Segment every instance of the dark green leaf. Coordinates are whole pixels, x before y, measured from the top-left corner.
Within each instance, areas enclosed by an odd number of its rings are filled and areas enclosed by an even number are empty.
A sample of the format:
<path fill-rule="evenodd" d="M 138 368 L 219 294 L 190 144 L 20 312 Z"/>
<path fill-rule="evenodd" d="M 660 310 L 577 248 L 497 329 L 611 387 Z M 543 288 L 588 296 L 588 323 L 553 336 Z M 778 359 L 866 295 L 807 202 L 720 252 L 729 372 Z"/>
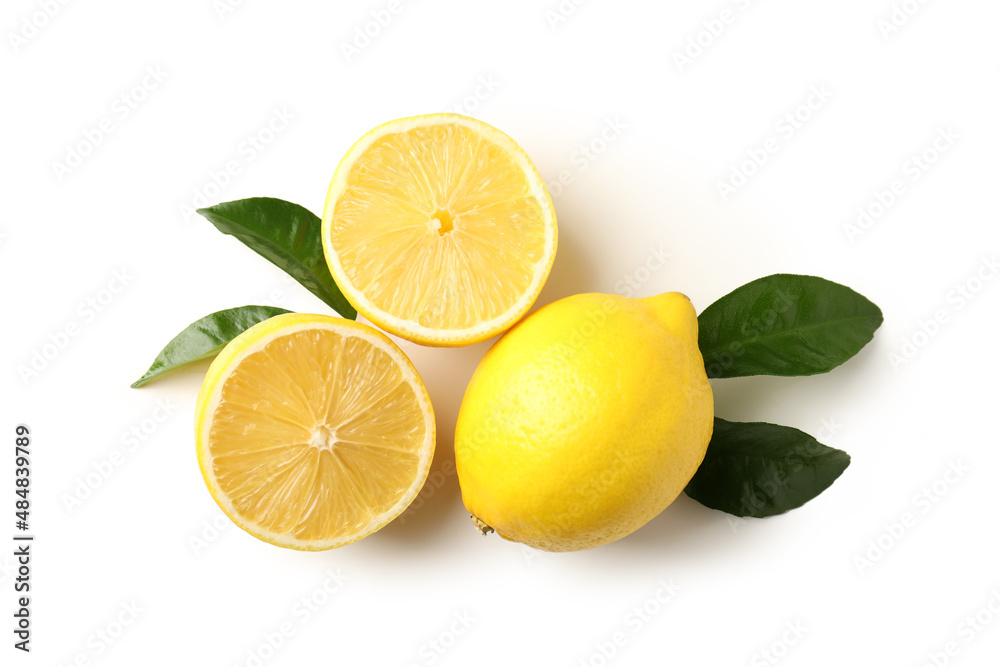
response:
<path fill-rule="evenodd" d="M 849 465 L 850 457 L 845 452 L 822 445 L 811 436 L 794 428 L 767 423 L 735 423 L 716 418 L 713 433 L 705 459 L 685 490 L 690 497 L 705 505 L 737 516 L 764 517 L 776 515 L 801 506 L 827 489 Z"/>
<path fill-rule="evenodd" d="M 215 356 L 228 342 L 252 326 L 279 314 L 291 312 L 281 308 L 265 306 L 245 306 L 216 312 L 200 319 L 190 325 L 172 339 L 158 355 L 146 373 L 130 386 L 137 388 L 168 372 L 188 363 Z"/>
<path fill-rule="evenodd" d="M 305 208 L 279 199 L 260 197 L 223 203 L 197 211 L 222 232 L 233 236 L 283 270 L 345 318 L 356 319 L 357 312 L 344 297 L 330 273 L 324 255 L 321 236 L 321 220 Z"/>
<path fill-rule="evenodd" d="M 699 317 L 699 344 L 709 378 L 726 378 L 758 375 L 800 376 L 828 372 L 853 356 L 871 340 L 884 319 L 880 309 L 868 299 L 847 287 L 818 277 L 784 274 L 777 274 L 747 283 L 710 305 Z"/>

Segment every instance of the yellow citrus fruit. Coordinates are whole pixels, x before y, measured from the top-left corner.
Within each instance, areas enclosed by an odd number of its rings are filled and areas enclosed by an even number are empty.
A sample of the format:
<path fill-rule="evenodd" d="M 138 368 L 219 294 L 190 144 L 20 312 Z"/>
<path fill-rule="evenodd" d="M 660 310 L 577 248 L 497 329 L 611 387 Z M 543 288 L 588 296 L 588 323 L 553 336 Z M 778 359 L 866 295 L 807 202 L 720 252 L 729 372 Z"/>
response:
<path fill-rule="evenodd" d="M 369 320 L 387 331 L 411 341 L 431 346 L 459 346 L 481 341 L 505 330 L 525 314 L 537 297 L 554 261 L 557 240 L 556 215 L 545 184 L 525 152 L 507 135 L 484 122 L 456 114 L 435 114 L 393 120 L 370 131 L 349 150 L 336 169 L 328 192 L 323 217 L 323 244 L 329 268 L 346 298 Z"/>
<path fill-rule="evenodd" d="M 236 524 L 257 538 L 279 546 L 303 550 L 325 550 L 348 544 L 378 530 L 402 512 L 419 491 L 427 475 L 435 444 L 435 421 L 428 394 L 412 363 L 392 341 L 368 325 L 322 315 L 282 314 L 255 325 L 230 342 L 212 363 L 198 397 L 196 411 L 197 458 L 211 496 Z"/>
<path fill-rule="evenodd" d="M 631 534 L 666 508 L 682 491 L 703 460 L 713 429 L 714 401 L 698 345 L 697 319 L 690 301 L 680 293 L 670 293 L 643 299 L 600 294 L 583 294 L 565 298 L 537 310 L 508 331 L 485 355 L 469 384 L 460 409 L 455 436 L 456 462 L 464 504 L 482 531 L 493 529 L 503 538 L 548 551 L 571 551 L 602 545 Z"/>

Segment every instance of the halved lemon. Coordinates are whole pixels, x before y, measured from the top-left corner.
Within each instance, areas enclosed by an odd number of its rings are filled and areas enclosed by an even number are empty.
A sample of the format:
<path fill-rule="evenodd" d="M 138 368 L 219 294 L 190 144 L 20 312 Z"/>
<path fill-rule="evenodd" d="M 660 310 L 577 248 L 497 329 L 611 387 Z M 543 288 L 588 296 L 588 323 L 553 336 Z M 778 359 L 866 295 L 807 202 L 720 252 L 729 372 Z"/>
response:
<path fill-rule="evenodd" d="M 412 363 L 389 338 L 367 325 L 323 315 L 283 314 L 255 325 L 229 343 L 211 365 L 198 398 L 196 410 L 196 440 L 199 465 L 211 495 L 225 513 L 244 530 L 268 543 L 301 550 L 325 550 L 351 543 L 383 527 L 408 506 L 425 481 L 434 452 L 436 424 L 428 394 Z"/>
<path fill-rule="evenodd" d="M 349 150 L 337 168 L 328 191 L 323 218 L 323 243 L 328 266 L 347 299 L 369 320 L 385 330 L 413 342 L 436 346 L 459 346 L 481 341 L 509 328 L 526 313 L 538 295 L 551 268 L 556 251 L 557 229 L 554 208 L 543 180 L 525 152 L 507 135 L 482 121 L 455 114 L 436 114 L 393 120 L 367 133 Z"/>

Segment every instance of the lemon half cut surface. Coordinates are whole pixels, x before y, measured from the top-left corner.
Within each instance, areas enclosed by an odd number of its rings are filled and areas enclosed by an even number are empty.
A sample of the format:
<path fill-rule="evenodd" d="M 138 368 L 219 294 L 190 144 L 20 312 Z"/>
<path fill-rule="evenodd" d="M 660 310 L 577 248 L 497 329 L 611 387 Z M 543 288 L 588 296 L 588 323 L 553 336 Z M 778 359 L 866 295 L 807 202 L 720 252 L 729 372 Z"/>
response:
<path fill-rule="evenodd" d="M 543 180 L 527 155 L 509 136 L 484 122 L 456 114 L 435 114 L 400 119 L 381 125 L 362 137 L 345 155 L 336 170 L 329 189 L 323 216 L 323 243 L 328 266 L 345 296 L 366 318 L 387 331 L 414 342 L 436 346 L 458 346 L 478 342 L 506 330 L 525 314 L 537 297 L 554 262 L 557 240 L 556 215 Z"/>
<path fill-rule="evenodd" d="M 196 405 L 196 436 L 198 463 L 211 495 L 225 513 L 245 531 L 271 544 L 301 550 L 326 550 L 354 542 L 386 525 L 407 507 L 424 484 L 434 452 L 435 422 L 428 394 L 412 363 L 389 338 L 367 325 L 324 315 L 282 314 L 255 325 L 229 343 L 210 366 Z"/>

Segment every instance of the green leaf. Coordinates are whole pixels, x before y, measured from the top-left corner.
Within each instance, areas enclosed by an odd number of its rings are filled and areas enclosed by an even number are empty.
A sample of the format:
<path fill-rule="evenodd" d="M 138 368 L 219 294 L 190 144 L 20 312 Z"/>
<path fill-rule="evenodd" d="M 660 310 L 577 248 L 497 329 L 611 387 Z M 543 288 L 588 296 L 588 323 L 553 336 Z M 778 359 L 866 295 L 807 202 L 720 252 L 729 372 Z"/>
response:
<path fill-rule="evenodd" d="M 130 387 L 137 388 L 170 371 L 189 363 L 214 356 L 231 340 L 252 326 L 276 315 L 291 312 L 282 308 L 250 305 L 216 312 L 202 318 L 191 324 L 171 340 L 158 355 L 146 373 Z"/>
<path fill-rule="evenodd" d="M 356 319 L 357 313 L 341 292 L 330 273 L 324 255 L 321 236 L 322 220 L 306 209 L 296 204 L 273 198 L 259 197 L 223 203 L 196 211 L 223 233 L 231 235 L 284 271 L 345 318 Z"/>
<path fill-rule="evenodd" d="M 727 378 L 757 375 L 800 376 L 827 372 L 851 358 L 869 342 L 883 321 L 881 310 L 868 299 L 847 287 L 818 277 L 784 274 L 776 274 L 743 285 L 706 308 L 699 317 L 699 343 L 709 378 Z"/>
<path fill-rule="evenodd" d="M 705 505 L 737 516 L 764 517 L 776 515 L 801 506 L 827 489 L 848 467 L 851 458 L 845 452 L 822 445 L 813 437 L 797 429 L 768 423 L 733 423 L 715 417 L 714 431 L 705 459 L 685 490 L 690 497 Z"/>

